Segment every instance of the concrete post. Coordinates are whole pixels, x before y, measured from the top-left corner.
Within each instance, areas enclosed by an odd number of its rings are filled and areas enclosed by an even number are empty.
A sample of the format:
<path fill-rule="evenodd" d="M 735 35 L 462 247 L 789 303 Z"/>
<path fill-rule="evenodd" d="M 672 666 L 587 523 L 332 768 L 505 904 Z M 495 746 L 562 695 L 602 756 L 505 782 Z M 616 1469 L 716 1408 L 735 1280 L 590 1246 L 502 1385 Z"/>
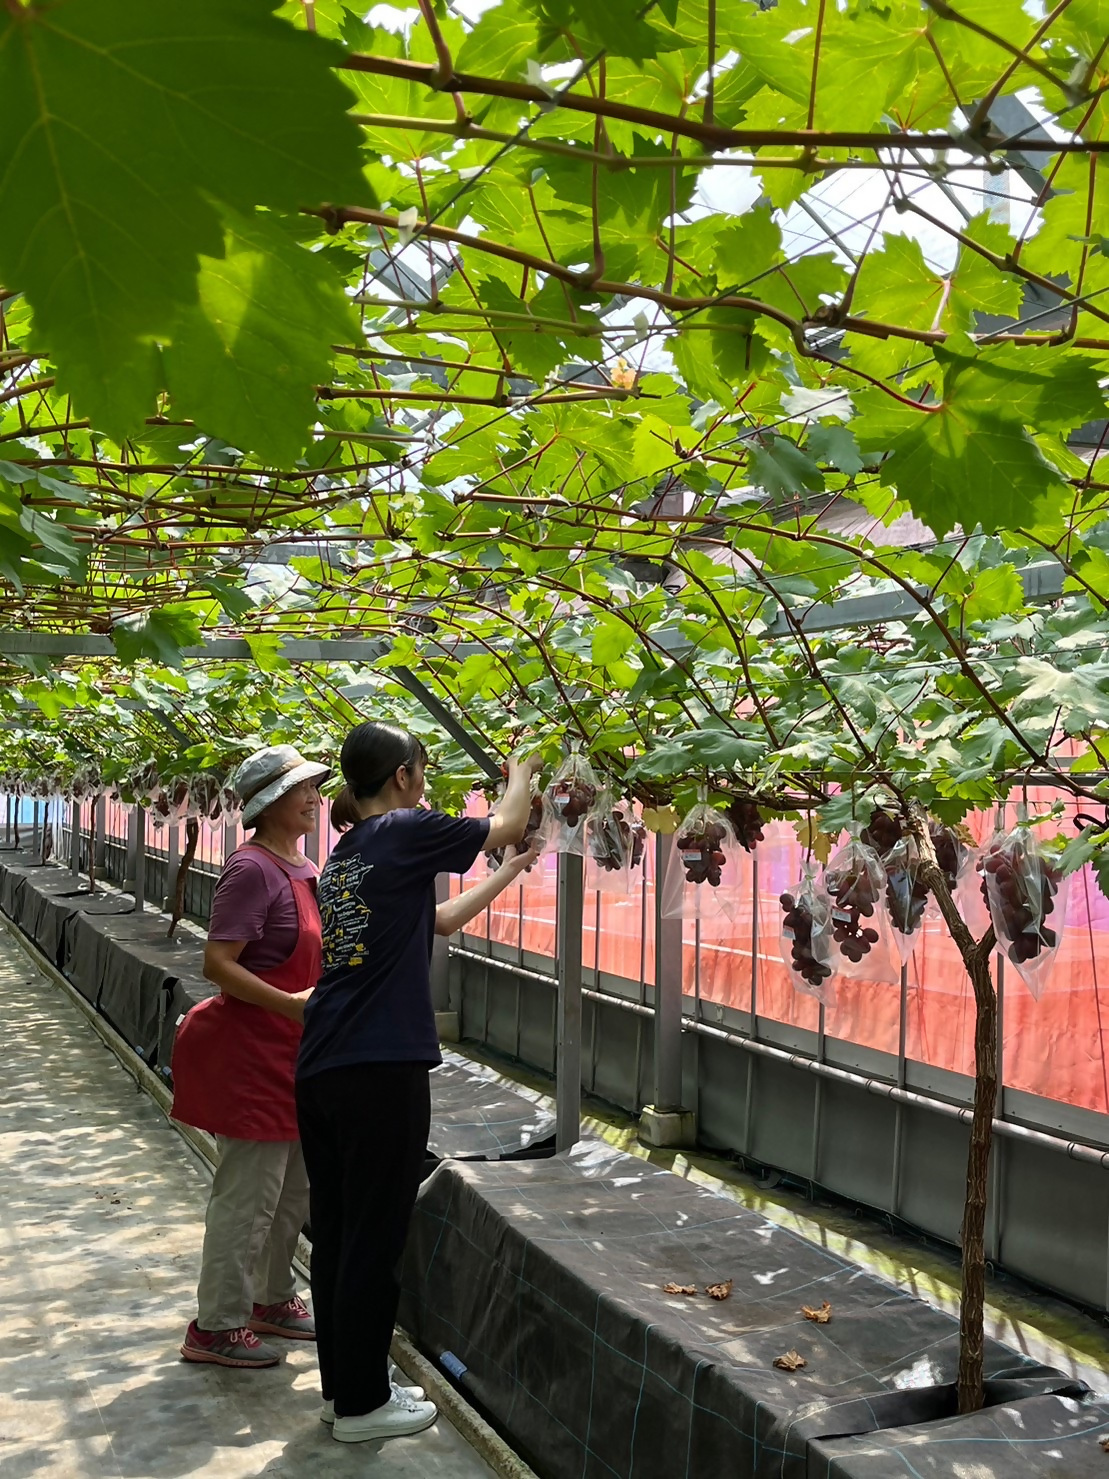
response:
<path fill-rule="evenodd" d="M 666 871 L 673 861 L 671 837 L 660 833 L 655 837 L 655 983 L 654 1048 L 654 1103 L 643 1108 L 638 1137 L 647 1144 L 658 1147 L 692 1146 L 696 1138 L 696 1115 L 682 1107 L 682 994 L 683 972 L 682 919 L 663 918 L 662 907 L 665 894 Z"/>
<path fill-rule="evenodd" d="M 135 910 L 140 913 L 145 907 L 146 819 L 146 810 L 136 803 L 131 809 L 128 820 L 128 862 L 127 869 L 128 877 L 125 881 L 125 890 L 128 883 L 135 900 Z"/>
<path fill-rule="evenodd" d="M 556 1150 L 567 1151 L 580 1139 L 582 1022 L 582 941 L 584 894 L 584 864 L 581 855 L 560 854 L 558 861 L 557 959 Z"/>
<path fill-rule="evenodd" d="M 430 973 L 432 997 L 438 1035 L 442 1042 L 455 1043 L 460 1042 L 460 1013 L 451 1010 L 450 995 L 450 958 L 448 937 L 436 935 L 433 943 Z M 435 881 L 435 895 L 437 905 L 446 902 L 450 896 L 450 874 L 438 874 Z"/>
<path fill-rule="evenodd" d="M 76 877 L 80 872 L 81 834 L 81 803 L 75 800 L 71 804 L 70 845 L 70 866 L 72 874 Z"/>

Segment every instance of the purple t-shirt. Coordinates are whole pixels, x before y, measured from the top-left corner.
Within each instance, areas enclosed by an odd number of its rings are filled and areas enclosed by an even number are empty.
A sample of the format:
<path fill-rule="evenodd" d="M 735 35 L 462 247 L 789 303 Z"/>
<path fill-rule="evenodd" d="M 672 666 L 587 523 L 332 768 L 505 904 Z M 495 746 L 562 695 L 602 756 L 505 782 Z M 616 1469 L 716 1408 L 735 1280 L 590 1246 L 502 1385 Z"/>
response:
<path fill-rule="evenodd" d="M 248 971 L 265 971 L 285 963 L 295 948 L 300 930 L 295 898 L 291 884 L 282 867 L 272 855 L 259 846 L 248 846 L 235 852 L 223 867 L 214 895 L 208 928 L 208 938 L 214 940 L 248 942 L 239 957 L 239 963 Z M 293 877 L 306 881 L 317 877 L 317 869 L 310 861 L 301 866 L 287 865 Z"/>

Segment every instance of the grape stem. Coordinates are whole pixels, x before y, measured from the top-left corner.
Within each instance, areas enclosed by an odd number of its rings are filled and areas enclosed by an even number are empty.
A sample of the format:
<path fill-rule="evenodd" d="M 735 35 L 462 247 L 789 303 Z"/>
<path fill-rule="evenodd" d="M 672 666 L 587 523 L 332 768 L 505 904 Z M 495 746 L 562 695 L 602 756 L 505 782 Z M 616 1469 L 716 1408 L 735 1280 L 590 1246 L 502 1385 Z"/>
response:
<path fill-rule="evenodd" d="M 977 941 L 961 914 L 938 861 L 925 810 L 916 802 L 908 803 L 908 826 L 918 845 L 920 858 L 919 877 L 936 899 L 939 909 L 959 950 L 974 989 L 976 1008 L 975 1033 L 975 1090 L 967 1168 L 967 1186 L 961 1234 L 963 1288 L 960 1311 L 960 1345 L 958 1379 L 958 1409 L 961 1414 L 981 1409 L 984 1399 L 985 1222 L 988 1192 L 988 1171 L 997 1094 L 997 999 L 990 972 L 990 960 L 996 941 L 993 926 Z"/>

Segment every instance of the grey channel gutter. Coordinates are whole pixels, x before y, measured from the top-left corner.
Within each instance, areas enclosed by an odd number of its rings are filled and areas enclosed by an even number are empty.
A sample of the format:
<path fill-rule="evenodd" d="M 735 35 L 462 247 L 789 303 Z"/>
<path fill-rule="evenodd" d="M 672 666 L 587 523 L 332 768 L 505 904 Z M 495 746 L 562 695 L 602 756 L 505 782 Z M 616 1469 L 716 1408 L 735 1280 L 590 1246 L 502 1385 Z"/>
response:
<path fill-rule="evenodd" d="M 683 1015 L 682 1031 L 718 1042 L 826 1080 L 831 1080 L 896 1103 L 922 1109 L 969 1126 L 974 1110 L 888 1082 L 843 1069 Z M 1109 1151 L 1023 1126 L 1013 1121 L 993 1119 L 993 1134 L 1058 1153 L 1077 1161 L 1109 1170 Z M 473 950 L 451 945 L 451 956 L 555 989 L 558 983 L 554 977 Z M 638 1016 L 654 1019 L 654 1008 L 609 993 L 583 988 L 583 998 Z"/>

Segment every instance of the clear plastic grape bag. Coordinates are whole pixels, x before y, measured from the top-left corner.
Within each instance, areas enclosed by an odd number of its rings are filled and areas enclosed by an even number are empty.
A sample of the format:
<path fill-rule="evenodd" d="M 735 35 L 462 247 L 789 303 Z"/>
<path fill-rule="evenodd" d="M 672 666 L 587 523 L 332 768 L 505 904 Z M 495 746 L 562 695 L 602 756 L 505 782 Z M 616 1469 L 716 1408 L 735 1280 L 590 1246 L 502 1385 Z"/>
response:
<path fill-rule="evenodd" d="M 835 988 L 831 980 L 833 968 L 830 962 L 832 950 L 832 922 L 830 901 L 818 881 L 815 862 L 805 862 L 800 882 L 780 896 L 782 915 L 779 937 L 780 954 L 792 984 L 799 992 L 812 996 L 830 1008 L 835 1003 Z"/>
<path fill-rule="evenodd" d="M 662 917 L 667 918 L 702 919 L 723 916 L 733 920 L 741 907 L 743 895 L 741 859 L 742 850 L 733 828 L 723 812 L 709 805 L 702 790 L 701 798 L 682 821 L 674 834 L 662 886 Z"/>
<path fill-rule="evenodd" d="M 552 811 L 554 823 L 549 844 L 555 852 L 585 855 L 586 818 L 596 805 L 600 787 L 596 776 L 587 758 L 580 754 L 579 741 L 574 741 L 569 755 L 557 771 L 546 794 Z"/>
<path fill-rule="evenodd" d="M 900 959 L 892 941 L 884 897 L 887 880 L 886 870 L 874 848 L 867 845 L 858 837 L 852 837 L 827 863 L 822 882 L 830 904 L 832 920 L 832 944 L 831 963 L 836 972 L 852 979 L 897 984 L 900 978 Z"/>
<path fill-rule="evenodd" d="M 920 859 L 918 846 L 911 836 L 906 836 L 886 852 L 882 860 L 886 873 L 885 900 L 892 942 L 902 965 L 907 965 L 913 953 L 927 910 L 930 893 L 919 877 Z"/>
<path fill-rule="evenodd" d="M 1056 857 L 1041 845 L 1028 825 L 1018 823 L 1010 832 L 995 836 L 984 850 L 978 864 L 1000 950 L 1017 971 L 1034 997 L 1039 999 L 1049 979 L 1061 941 L 1066 915 L 1068 880 L 1063 877 Z"/>
<path fill-rule="evenodd" d="M 629 802 L 613 803 L 609 793 L 603 792 L 595 808 L 586 819 L 586 888 L 604 893 L 626 896 L 633 886 L 633 871 L 642 869 L 647 832 L 635 814 Z M 639 870 L 634 874 L 637 882 L 643 876 Z"/>
<path fill-rule="evenodd" d="M 187 815 L 197 817 L 208 822 L 209 827 L 214 831 L 223 825 L 223 809 L 221 791 L 221 786 L 214 776 L 204 773 L 197 773 L 190 779 Z"/>
<path fill-rule="evenodd" d="M 519 855 L 527 852 L 536 844 L 541 851 L 546 848 L 555 825 L 555 819 L 546 796 L 534 789 L 523 840 L 513 846 L 512 851 Z M 487 865 L 490 871 L 496 871 L 503 864 L 509 848 L 497 848 L 487 854 Z M 532 864 L 526 871 L 531 872 Z"/>

